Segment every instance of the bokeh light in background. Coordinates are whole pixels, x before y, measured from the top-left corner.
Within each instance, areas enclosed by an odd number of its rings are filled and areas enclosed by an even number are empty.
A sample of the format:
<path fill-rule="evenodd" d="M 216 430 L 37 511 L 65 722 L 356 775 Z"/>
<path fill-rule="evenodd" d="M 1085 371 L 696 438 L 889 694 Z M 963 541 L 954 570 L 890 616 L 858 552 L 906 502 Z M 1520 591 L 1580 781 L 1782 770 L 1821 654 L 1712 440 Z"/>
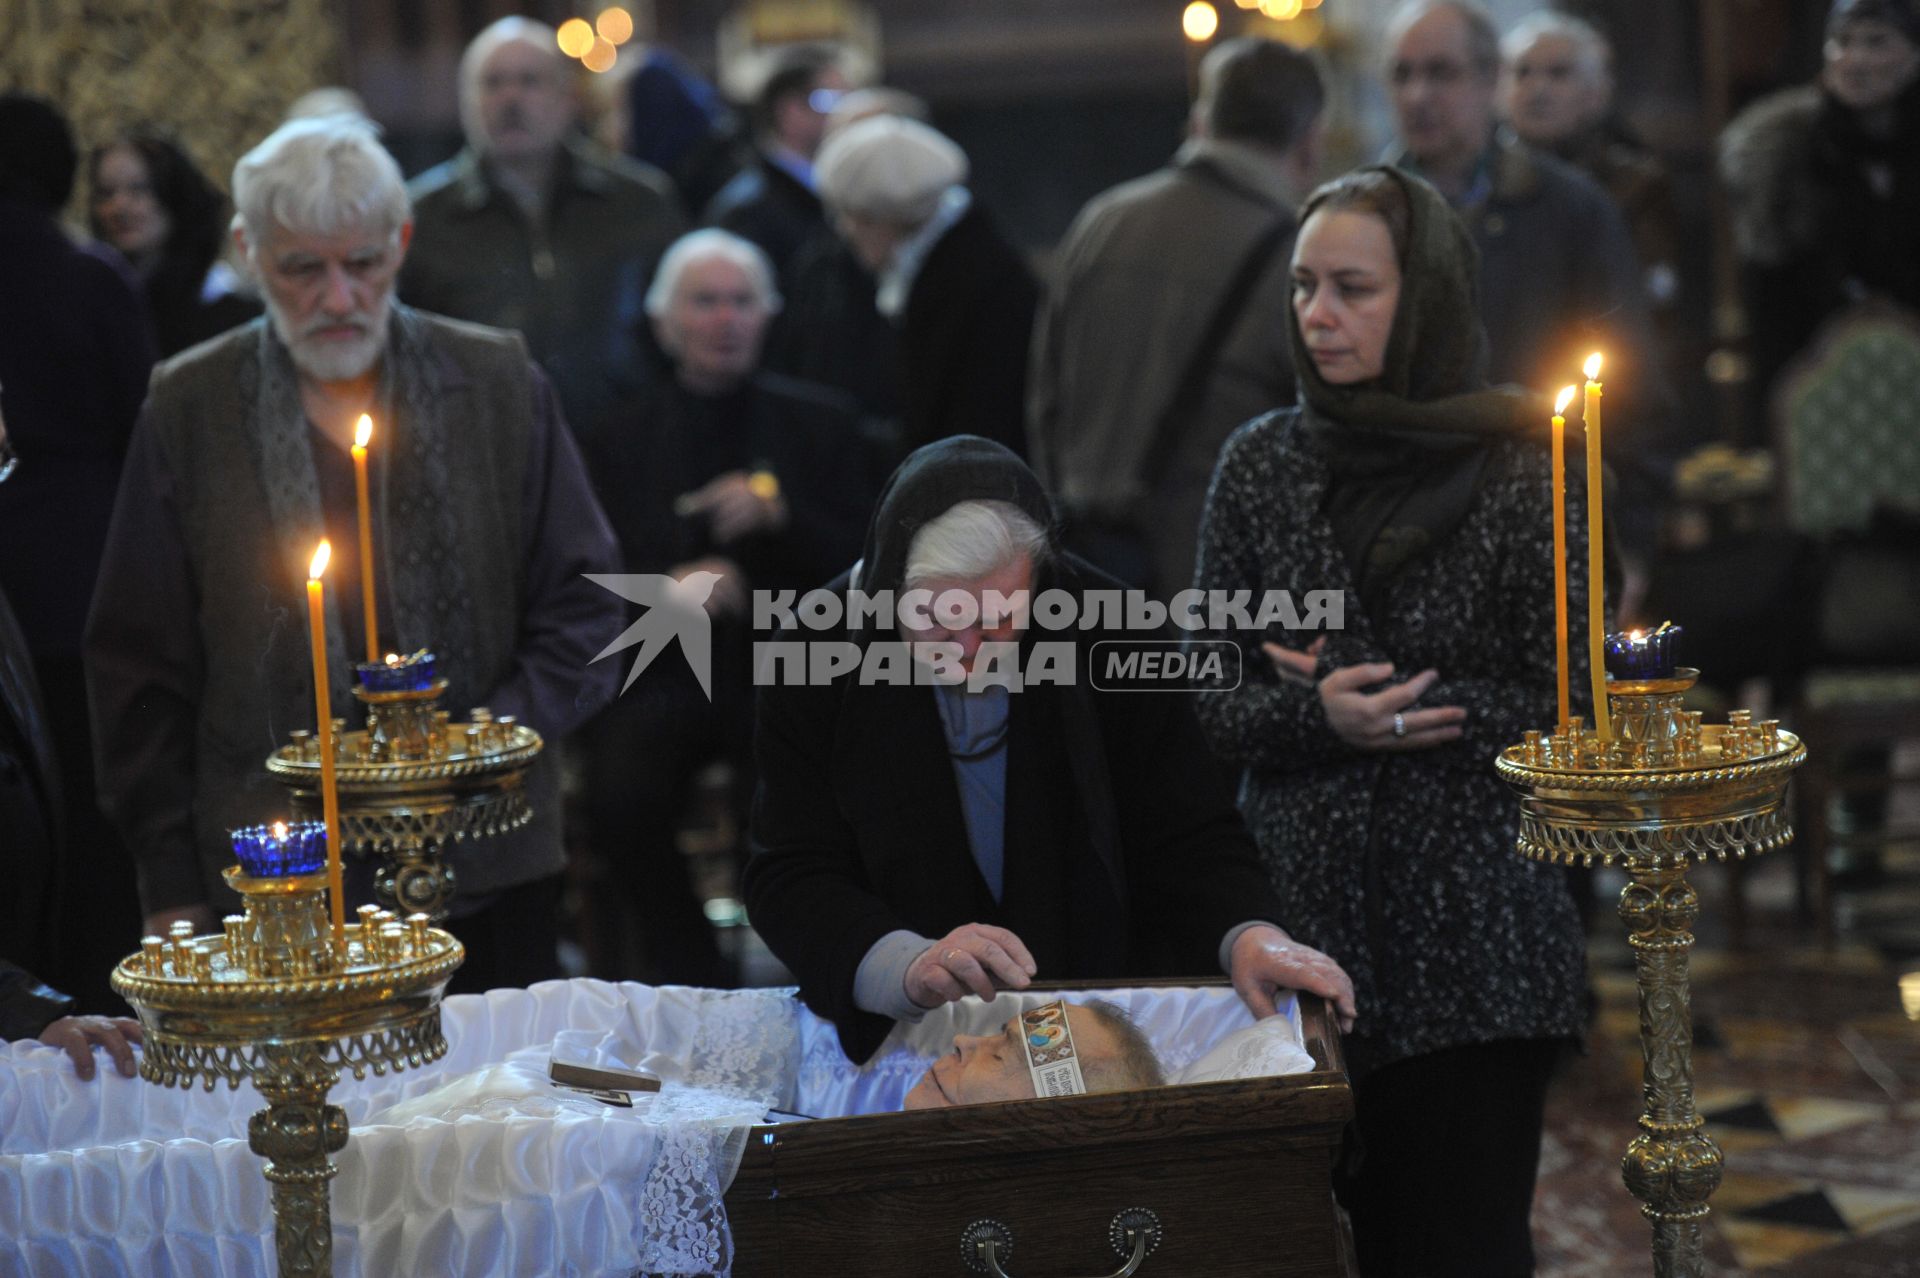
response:
<path fill-rule="evenodd" d="M 1322 19 L 1311 11 L 1321 8 L 1325 0 L 1234 0 L 1235 6 L 1242 10 L 1256 11 L 1241 30 L 1241 34 L 1280 41 L 1297 48 L 1307 48 L 1316 44 L 1324 33 L 1325 25 Z"/>
<path fill-rule="evenodd" d="M 624 8 L 614 7 L 603 11 L 595 21 L 594 28 L 600 38 L 614 46 L 624 45 L 634 35 L 634 22 L 632 16 Z"/>
<path fill-rule="evenodd" d="M 592 23 L 578 17 L 567 20 L 557 29 L 556 38 L 560 49 L 566 56 L 578 59 L 589 72 L 600 73 L 608 72 L 618 61 L 618 47 L 633 38 L 636 23 L 628 9 L 616 6 L 604 9 Z"/>
<path fill-rule="evenodd" d="M 617 61 L 618 50 L 612 43 L 602 38 L 596 38 L 591 47 L 581 59 L 583 65 L 591 72 L 602 73 L 611 69 Z"/>
<path fill-rule="evenodd" d="M 1185 7 L 1182 17 L 1182 29 L 1188 39 L 1197 43 L 1211 39 L 1219 29 L 1219 15 L 1214 6 L 1206 0 L 1195 0 Z"/>
<path fill-rule="evenodd" d="M 569 57 L 577 59 L 582 58 L 592 47 L 595 39 L 593 27 L 583 19 L 573 18 L 562 23 L 556 31 L 557 44 L 563 53 Z"/>

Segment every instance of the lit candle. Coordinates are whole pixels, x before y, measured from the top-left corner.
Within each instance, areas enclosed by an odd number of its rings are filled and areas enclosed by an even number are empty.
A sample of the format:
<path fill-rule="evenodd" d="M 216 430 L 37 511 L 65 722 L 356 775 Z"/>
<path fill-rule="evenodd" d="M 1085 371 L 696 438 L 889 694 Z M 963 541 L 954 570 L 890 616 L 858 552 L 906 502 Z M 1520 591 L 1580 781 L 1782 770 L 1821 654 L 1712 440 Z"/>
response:
<path fill-rule="evenodd" d="M 355 443 L 351 451 L 354 463 L 357 498 L 361 580 L 367 661 L 373 662 L 379 659 L 368 475 L 368 448 L 372 431 L 370 415 L 362 414 L 357 422 Z"/>
<path fill-rule="evenodd" d="M 1609 675 L 1621 680 L 1660 680 L 1673 678 L 1676 671 L 1678 644 L 1683 629 L 1666 621 L 1651 632 L 1639 629 L 1611 636 L 1607 641 L 1606 657 Z"/>
<path fill-rule="evenodd" d="M 251 826 L 231 832 L 233 850 L 245 873 L 256 878 L 312 874 L 324 866 L 322 826 L 312 822 L 293 824 L 277 822 L 270 826 Z"/>
<path fill-rule="evenodd" d="M 311 561 L 307 589 L 321 772 L 322 810 L 332 922 L 336 951 L 345 952 L 344 899 L 339 834 L 338 798 L 328 678 L 323 577 L 330 558 L 330 543 L 322 538 Z"/>
<path fill-rule="evenodd" d="M 1598 379 L 1602 363 L 1601 353 L 1595 351 L 1585 362 L 1584 424 L 1586 435 L 1588 506 L 1588 557 L 1589 655 L 1596 733 L 1603 742 L 1611 739 L 1604 656 L 1605 630 L 1604 597 L 1603 469 L 1601 443 L 1601 384 Z"/>
<path fill-rule="evenodd" d="M 1570 668 L 1568 614 L 1568 580 L 1564 443 L 1565 411 L 1577 390 L 1570 385 L 1562 389 L 1557 398 L 1552 419 L 1552 476 L 1556 662 L 1559 729 L 1565 731 L 1570 723 Z"/>
<path fill-rule="evenodd" d="M 370 692 L 424 691 L 432 686 L 437 678 L 437 656 L 423 649 L 404 656 L 389 652 L 382 661 L 356 663 L 355 670 L 361 687 Z"/>

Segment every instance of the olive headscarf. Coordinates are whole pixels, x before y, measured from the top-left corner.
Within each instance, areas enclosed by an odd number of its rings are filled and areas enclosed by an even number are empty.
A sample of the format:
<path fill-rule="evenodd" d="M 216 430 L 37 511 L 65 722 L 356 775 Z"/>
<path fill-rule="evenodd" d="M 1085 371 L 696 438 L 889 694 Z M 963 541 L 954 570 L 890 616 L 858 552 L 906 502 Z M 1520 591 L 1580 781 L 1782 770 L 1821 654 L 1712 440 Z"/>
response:
<path fill-rule="evenodd" d="M 1487 341 L 1477 308 L 1478 253 L 1464 224 L 1430 184 L 1393 166 L 1369 166 L 1316 190 L 1303 207 L 1302 223 L 1319 207 L 1340 208 L 1341 189 L 1376 174 L 1400 188 L 1409 213 L 1399 298 L 1379 378 L 1350 385 L 1332 385 L 1321 379 L 1304 344 L 1297 315 L 1290 306 L 1288 320 L 1296 377 L 1307 426 L 1328 458 L 1331 475 L 1325 510 L 1363 595 L 1445 539 L 1464 517 L 1478 489 L 1492 446 L 1521 433 L 1538 420 L 1533 397 L 1518 389 L 1486 386 Z"/>

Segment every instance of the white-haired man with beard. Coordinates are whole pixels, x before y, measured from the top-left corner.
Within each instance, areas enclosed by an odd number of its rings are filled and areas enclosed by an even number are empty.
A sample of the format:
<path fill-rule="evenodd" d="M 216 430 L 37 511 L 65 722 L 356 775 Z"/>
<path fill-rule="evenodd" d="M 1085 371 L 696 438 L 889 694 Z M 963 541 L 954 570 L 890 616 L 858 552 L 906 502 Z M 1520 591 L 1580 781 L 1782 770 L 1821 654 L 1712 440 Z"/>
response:
<path fill-rule="evenodd" d="M 433 648 L 450 683 L 446 704 L 517 715 L 552 740 L 569 732 L 612 696 L 615 663 L 588 664 L 623 624 L 621 602 L 580 575 L 615 570 L 618 553 L 548 384 L 516 335 L 440 318 L 394 303 L 394 282 L 413 232 L 403 178 L 367 121 L 339 115 L 288 122 L 242 158 L 234 169 L 235 241 L 265 295 L 268 315 L 168 361 L 157 369 L 128 456 L 87 629 L 86 652 L 102 804 L 133 850 L 148 934 L 184 918 L 206 932 L 235 904 L 219 873 L 230 861 L 229 830 L 285 816 L 287 797 L 261 765 L 291 730 L 314 726 L 309 639 L 300 621 L 306 563 L 322 535 L 335 544 L 327 594 L 332 706 L 344 708 L 364 629 L 351 446 L 360 414 L 372 416 L 371 507 L 377 636 L 382 652 Z M 462 986 L 518 985 L 559 974 L 554 948 L 561 854 L 557 776 L 549 753 L 528 780 L 535 819 L 519 832 L 462 846 L 452 915 L 469 954 Z"/>

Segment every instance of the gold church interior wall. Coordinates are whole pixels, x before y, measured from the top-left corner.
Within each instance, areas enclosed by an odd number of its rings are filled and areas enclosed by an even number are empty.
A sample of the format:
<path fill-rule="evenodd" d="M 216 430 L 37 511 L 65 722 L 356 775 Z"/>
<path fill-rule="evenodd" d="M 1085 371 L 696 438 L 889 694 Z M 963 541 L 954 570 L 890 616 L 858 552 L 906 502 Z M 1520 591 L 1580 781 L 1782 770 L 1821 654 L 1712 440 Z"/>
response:
<path fill-rule="evenodd" d="M 38 92 L 57 102 L 70 119 L 83 152 L 135 122 L 157 124 L 174 133 L 204 171 L 223 187 L 235 160 L 278 122 L 297 95 L 330 81 L 341 69 L 341 53 L 336 6 L 323 0 L 6 0 L 0 4 L 0 85 Z"/>

